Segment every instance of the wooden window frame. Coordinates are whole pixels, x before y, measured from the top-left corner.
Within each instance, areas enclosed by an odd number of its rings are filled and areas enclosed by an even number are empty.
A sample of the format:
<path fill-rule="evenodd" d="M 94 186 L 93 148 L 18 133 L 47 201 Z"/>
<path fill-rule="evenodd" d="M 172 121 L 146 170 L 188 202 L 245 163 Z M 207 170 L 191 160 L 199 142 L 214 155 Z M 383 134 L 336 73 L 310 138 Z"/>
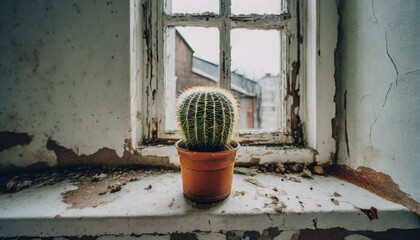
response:
<path fill-rule="evenodd" d="M 325 163 L 333 160 L 335 149 L 335 141 L 332 137 L 332 129 L 331 122 L 336 114 L 333 99 L 335 87 L 334 82 L 334 51 L 337 38 L 336 28 L 338 20 L 335 9 L 335 2 L 331 0 L 322 1 L 323 6 L 317 1 L 289 0 L 287 6 L 288 11 L 278 15 L 229 15 L 230 1 L 223 1 L 220 14 L 165 14 L 165 4 L 163 0 L 131 0 L 130 29 L 130 42 L 131 58 L 130 62 L 131 80 L 131 123 L 132 147 L 146 149 L 159 155 L 167 155 L 152 147 L 161 144 L 171 144 L 180 137 L 176 131 L 164 131 L 166 101 L 165 97 L 164 60 L 165 47 L 164 40 L 166 27 L 176 26 L 219 27 L 222 23 L 227 28 L 278 29 L 285 33 L 283 40 L 288 43 L 280 45 L 285 49 L 282 56 L 285 66 L 282 70 L 284 115 L 282 126 L 286 126 L 281 131 L 275 132 L 250 131 L 237 133 L 236 139 L 244 145 L 257 145 L 243 148 L 244 159 L 251 159 L 254 154 L 268 154 L 268 158 L 278 158 L 284 155 L 289 159 L 279 159 L 283 161 L 303 161 L 310 162 L 319 160 Z M 230 51 L 230 44 L 221 39 L 230 39 L 230 34 L 220 32 L 221 52 L 220 56 L 221 68 L 230 69 L 230 59 L 226 60 L 226 51 Z M 220 73 L 222 86 L 229 86 L 230 70 Z M 293 149 L 294 155 L 289 155 L 286 149 Z M 321 58 L 320 51 L 327 52 Z M 321 30 L 320 23 L 325 27 Z"/>

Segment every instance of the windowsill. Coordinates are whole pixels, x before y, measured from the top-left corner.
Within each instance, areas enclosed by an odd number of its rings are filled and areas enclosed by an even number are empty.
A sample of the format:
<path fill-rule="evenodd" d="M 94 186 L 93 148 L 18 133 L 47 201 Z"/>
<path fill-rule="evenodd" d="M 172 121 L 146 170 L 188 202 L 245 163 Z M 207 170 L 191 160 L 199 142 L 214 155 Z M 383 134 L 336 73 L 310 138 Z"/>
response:
<path fill-rule="evenodd" d="M 238 151 L 236 156 L 235 163 L 238 166 L 243 166 L 278 162 L 287 163 L 285 162 L 307 163 L 309 164 L 315 161 L 319 164 L 324 164 L 329 163 L 332 159 L 324 160 L 317 160 L 317 152 L 310 148 L 305 147 L 283 146 L 268 146 L 261 145 L 257 146 L 241 146 Z M 154 161 L 153 166 L 174 167 L 178 167 L 180 166 L 178 154 L 174 145 L 161 145 L 151 146 L 145 145 L 137 149 L 138 153 L 143 157 L 156 159 L 160 158 L 164 160 L 160 161 Z"/>
<path fill-rule="evenodd" d="M 116 184 L 120 178 L 113 179 L 111 175 L 97 182 L 88 181 L 84 188 L 88 192 L 70 194 L 73 198 L 67 205 L 63 199 L 63 193 L 77 189 L 77 180 L 72 183 L 68 180 L 58 182 L 52 185 L 34 186 L 16 193 L 0 194 L 0 237 L 35 236 L 33 237 L 66 236 L 138 235 L 147 234 L 155 235 L 174 232 L 215 233 L 219 234 L 234 230 L 249 230 L 261 232 L 269 228 L 280 230 L 319 229 L 343 228 L 353 231 L 385 231 L 389 229 L 413 229 L 420 228 L 418 217 L 403 206 L 385 200 L 363 189 L 332 177 L 316 176 L 312 179 L 302 178 L 296 175 L 279 176 L 262 174 L 252 177 L 235 174 L 231 194 L 227 200 L 207 210 L 197 209 L 188 204 L 182 194 L 182 185 L 180 172 L 153 172 L 141 174 L 133 181 L 128 181 L 118 192 L 98 195 L 103 180 L 108 185 Z M 379 219 L 371 220 L 360 209 L 368 209 L 372 206 L 377 209 Z M 264 187 L 254 185 L 246 181 L 247 178 L 256 178 Z M 282 203 L 286 205 L 280 209 Z"/>

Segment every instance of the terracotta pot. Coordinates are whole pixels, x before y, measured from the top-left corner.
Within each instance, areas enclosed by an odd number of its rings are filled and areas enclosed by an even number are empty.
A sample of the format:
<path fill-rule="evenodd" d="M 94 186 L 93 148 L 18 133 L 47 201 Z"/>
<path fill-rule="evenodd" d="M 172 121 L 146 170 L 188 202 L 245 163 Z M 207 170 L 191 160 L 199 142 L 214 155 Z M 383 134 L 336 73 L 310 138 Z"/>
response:
<path fill-rule="evenodd" d="M 180 159 L 184 197 L 198 203 L 210 203 L 220 201 L 228 197 L 231 191 L 234 164 L 236 153 L 239 148 L 239 143 L 235 141 L 231 141 L 231 145 L 235 147 L 230 150 L 218 152 L 196 152 L 187 150 L 180 147 L 181 139 L 175 143 Z"/>

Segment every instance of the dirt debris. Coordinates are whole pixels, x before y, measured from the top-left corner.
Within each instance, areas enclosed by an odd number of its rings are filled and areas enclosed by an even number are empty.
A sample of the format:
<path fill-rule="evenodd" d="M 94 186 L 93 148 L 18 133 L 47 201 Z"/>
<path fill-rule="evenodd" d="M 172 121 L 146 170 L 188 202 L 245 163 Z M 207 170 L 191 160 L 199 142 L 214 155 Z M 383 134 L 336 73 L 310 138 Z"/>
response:
<path fill-rule="evenodd" d="M 170 208 L 172 208 L 175 202 L 175 200 L 176 199 L 172 198 L 171 203 L 167 206 Z"/>
<path fill-rule="evenodd" d="M 108 175 L 104 173 L 99 173 L 101 174 L 95 174 L 97 175 L 93 176 L 91 181 L 93 182 L 97 182 L 102 180 L 108 176 Z"/>
<path fill-rule="evenodd" d="M 108 189 L 110 193 L 114 193 L 120 191 L 122 188 L 122 184 L 120 182 L 116 182 L 116 183 L 110 185 L 106 188 Z"/>
<path fill-rule="evenodd" d="M 244 196 L 245 194 L 245 192 L 243 191 L 235 191 L 235 194 L 234 192 L 233 197 L 240 196 Z"/>
<path fill-rule="evenodd" d="M 330 199 L 332 203 L 338 206 L 339 205 L 339 201 L 333 198 Z"/>
<path fill-rule="evenodd" d="M 150 185 L 147 185 L 144 189 L 144 190 L 148 190 L 152 189 L 152 185 L 148 184 Z"/>
<path fill-rule="evenodd" d="M 259 165 L 255 165 L 250 167 L 235 167 L 235 173 L 240 174 L 252 176 L 258 173 L 262 173 L 267 174 L 272 173 L 284 175 L 285 174 L 295 173 L 300 174 L 301 177 L 311 178 L 315 174 L 320 175 L 324 175 L 324 168 L 316 163 L 312 163 L 308 164 L 304 163 L 288 162 L 284 163 L 278 162 L 274 162 L 270 163 L 267 163 Z"/>
<path fill-rule="evenodd" d="M 118 168 L 102 167 L 74 167 L 76 168 L 59 169 L 59 168 L 46 171 L 30 172 L 25 172 L 15 175 L 4 175 L 0 176 L 0 194 L 4 194 L 15 193 L 31 187 L 35 187 L 39 188 L 48 185 L 52 185 L 66 180 L 78 188 L 62 194 L 63 202 L 67 203 L 73 208 L 80 208 L 95 207 L 102 204 L 107 204 L 126 192 L 123 191 L 125 185 L 129 182 L 132 182 L 152 174 L 161 174 L 173 172 L 176 170 L 168 169 L 129 167 Z"/>
<path fill-rule="evenodd" d="M 287 206 L 282 202 L 280 202 L 280 205 L 275 207 L 274 209 L 277 213 L 281 213 L 283 212 L 286 207 L 287 209 Z"/>
<path fill-rule="evenodd" d="M 291 176 L 287 176 L 286 179 L 290 181 L 297 182 L 295 183 L 300 183 L 301 181 L 301 180 L 295 177 Z"/>

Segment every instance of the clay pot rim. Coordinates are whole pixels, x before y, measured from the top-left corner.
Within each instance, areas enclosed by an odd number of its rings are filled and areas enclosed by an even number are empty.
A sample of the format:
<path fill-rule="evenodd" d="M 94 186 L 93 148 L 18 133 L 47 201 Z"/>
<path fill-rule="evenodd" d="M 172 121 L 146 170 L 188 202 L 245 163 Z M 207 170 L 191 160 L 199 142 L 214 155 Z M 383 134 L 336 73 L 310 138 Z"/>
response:
<path fill-rule="evenodd" d="M 232 146 L 236 145 L 236 147 L 228 150 L 212 152 L 205 152 L 193 151 L 182 148 L 179 144 L 185 141 L 181 139 L 175 143 L 175 146 L 178 151 L 182 151 L 186 152 L 195 153 L 211 154 L 218 153 L 227 153 L 233 151 L 237 151 L 239 149 L 240 145 L 240 143 L 234 140 L 231 140 L 230 142 Z"/>

